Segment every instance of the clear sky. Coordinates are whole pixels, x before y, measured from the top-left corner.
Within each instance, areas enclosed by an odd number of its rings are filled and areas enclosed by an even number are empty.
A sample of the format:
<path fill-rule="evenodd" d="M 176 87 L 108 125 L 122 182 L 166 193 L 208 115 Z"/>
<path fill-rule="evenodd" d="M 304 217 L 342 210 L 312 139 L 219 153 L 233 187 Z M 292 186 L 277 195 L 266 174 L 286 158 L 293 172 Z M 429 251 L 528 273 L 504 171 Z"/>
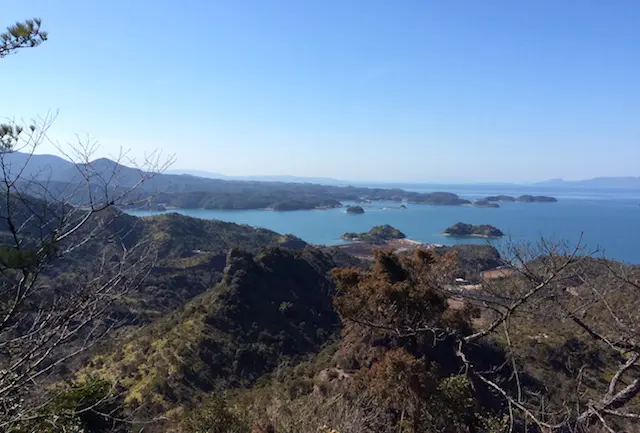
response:
<path fill-rule="evenodd" d="M 529 181 L 560 177 L 570 179 L 609 175 L 640 175 L 640 0 L 531 0 L 527 1 L 461 0 L 334 0 L 174 1 L 152 0 L 2 0 L 1 26 L 33 16 L 40 16 L 51 39 L 40 47 L 0 60 L 0 116 L 28 119 L 58 109 L 59 115 L 49 134 L 62 143 L 87 133 L 101 141 L 101 155 L 113 155 L 121 145 L 136 156 L 157 148 L 176 155 L 175 168 L 200 169 L 232 175 L 279 174 L 332 177 L 351 180 L 445 181 Z M 54 147 L 46 145 L 39 153 L 54 153 Z"/>

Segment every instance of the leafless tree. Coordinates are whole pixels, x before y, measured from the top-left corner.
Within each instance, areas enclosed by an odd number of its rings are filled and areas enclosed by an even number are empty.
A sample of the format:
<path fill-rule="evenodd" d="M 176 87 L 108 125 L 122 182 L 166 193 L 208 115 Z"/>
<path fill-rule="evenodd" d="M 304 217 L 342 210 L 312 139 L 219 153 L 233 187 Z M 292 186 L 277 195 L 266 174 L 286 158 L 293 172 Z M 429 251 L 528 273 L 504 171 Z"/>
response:
<path fill-rule="evenodd" d="M 34 163 L 36 150 L 47 139 L 47 130 L 54 118 L 50 116 L 24 126 L 11 120 L 0 127 L 0 430 L 7 430 L 12 424 L 37 417 L 39 410 L 50 400 L 44 390 L 52 375 L 103 338 L 123 321 L 112 306 L 138 287 L 152 268 L 155 257 L 152 244 L 145 238 L 136 220 L 117 209 L 149 196 L 141 188 L 171 163 L 171 158 L 164 158 L 159 154 L 151 155 L 133 169 L 120 164 L 134 165 L 122 152 L 113 162 L 102 160 L 93 161 L 96 144 L 91 141 L 80 141 L 76 144 L 58 148 L 74 163 L 69 165 L 72 174 L 59 178 L 56 167 L 39 166 Z"/>
<path fill-rule="evenodd" d="M 0 120 L 0 431 L 7 431 L 20 422 L 32 419 L 55 397 L 44 390 L 54 375 L 105 336 L 124 319 L 114 309 L 115 302 L 123 299 L 142 282 L 154 263 L 154 250 L 133 219 L 116 208 L 150 197 L 150 190 L 142 188 L 173 161 L 157 153 L 146 156 L 141 163 L 129 160 L 126 152 L 120 152 L 112 161 L 96 159 L 97 143 L 89 138 L 64 147 L 49 140 L 47 132 L 56 117 L 51 115 L 27 123 L 8 118 Z M 41 19 L 35 18 L 10 25 L 0 36 L 0 58 L 17 53 L 22 49 L 37 47 L 48 39 L 48 34 L 41 27 Z M 43 143 L 53 144 L 71 162 L 65 166 L 40 164 L 35 155 Z M 91 405 L 80 410 L 95 411 L 98 407 Z"/>
<path fill-rule="evenodd" d="M 468 300 L 485 308 L 492 320 L 475 332 L 460 339 L 458 354 L 472 374 L 498 393 L 507 401 L 510 410 L 519 411 L 542 430 L 557 431 L 617 431 L 621 428 L 629 429 L 626 420 L 640 421 L 640 409 L 632 402 L 640 393 L 640 345 L 638 340 L 640 321 L 638 297 L 640 287 L 637 269 L 596 257 L 597 252 L 586 249 L 581 241 L 571 248 L 563 243 L 551 243 L 543 240 L 536 246 L 508 246 L 505 258 L 505 278 L 497 281 L 485 281 L 481 297 L 471 293 Z M 513 350 L 516 345 L 531 344 L 523 339 L 533 339 L 562 341 L 568 335 L 593 344 L 593 353 L 598 355 L 598 367 L 589 372 L 589 360 L 585 359 L 575 366 L 574 391 L 552 410 L 546 406 L 539 395 L 527 395 L 520 382 L 520 364 Z M 509 363 L 502 367 L 508 369 L 515 386 L 509 387 L 497 383 L 487 374 L 476 370 L 466 355 L 466 348 L 485 338 L 499 339 L 507 346 Z M 592 375 L 588 392 L 582 392 L 587 388 L 583 383 L 586 374 Z M 605 376 L 609 377 L 605 386 L 597 385 Z"/>

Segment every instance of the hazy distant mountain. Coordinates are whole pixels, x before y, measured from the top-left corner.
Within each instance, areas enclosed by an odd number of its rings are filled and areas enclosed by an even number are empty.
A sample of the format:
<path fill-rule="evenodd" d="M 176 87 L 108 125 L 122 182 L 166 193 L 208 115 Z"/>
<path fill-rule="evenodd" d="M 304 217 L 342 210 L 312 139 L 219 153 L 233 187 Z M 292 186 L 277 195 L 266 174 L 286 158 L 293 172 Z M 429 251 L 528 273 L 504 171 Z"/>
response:
<path fill-rule="evenodd" d="M 347 182 L 329 178 L 319 178 L 292 176 L 228 176 L 212 172 L 196 170 L 182 170 L 174 169 L 165 172 L 145 184 L 147 189 L 150 185 L 164 189 L 208 189 L 212 186 L 220 185 L 220 180 L 235 181 L 303 183 L 333 185 L 347 185 Z M 31 155 L 19 152 L 3 154 L 3 161 L 9 172 L 15 176 L 19 174 L 22 179 L 35 179 L 41 181 L 78 182 L 82 180 L 82 173 L 87 167 L 77 165 L 63 158 L 52 155 Z M 102 176 L 106 180 L 123 187 L 134 185 L 140 180 L 141 173 L 138 169 L 124 166 L 106 158 L 100 158 L 90 163 L 90 171 L 92 175 Z"/>
<path fill-rule="evenodd" d="M 574 181 L 566 181 L 562 179 L 552 179 L 534 184 L 537 186 L 560 187 L 570 187 L 593 188 L 609 188 L 632 189 L 640 189 L 640 177 L 599 177 L 590 179 Z"/>
<path fill-rule="evenodd" d="M 270 182 L 304 183 L 310 183 L 332 185 L 347 185 L 349 182 L 331 178 L 278 175 L 246 176 L 229 176 L 218 173 L 199 170 L 179 169 L 173 169 L 166 172 L 170 174 L 184 174 L 192 176 L 215 179 L 234 180 L 259 181 Z"/>
<path fill-rule="evenodd" d="M 90 176 L 92 184 L 102 184 L 107 183 L 124 187 L 132 186 L 139 182 L 143 174 L 138 169 L 125 166 L 106 158 L 100 158 L 93 161 L 87 166 L 73 163 L 61 157 L 50 155 L 31 155 L 19 152 L 2 154 L 3 163 L 12 177 L 20 177 L 23 181 L 36 180 L 40 182 L 51 182 L 76 183 L 85 182 L 85 176 Z"/>
<path fill-rule="evenodd" d="M 219 173 L 200 170 L 178 169 L 171 169 L 166 171 L 169 174 L 188 175 L 198 177 L 217 179 L 224 179 L 228 177 L 224 175 Z"/>
<path fill-rule="evenodd" d="M 22 178 L 35 178 L 41 180 L 47 180 L 60 175 L 61 173 L 74 167 L 74 164 L 67 160 L 57 156 L 51 155 L 32 155 L 27 153 L 15 152 L 2 154 L 2 161 L 3 165 L 11 177 L 19 175 Z"/>

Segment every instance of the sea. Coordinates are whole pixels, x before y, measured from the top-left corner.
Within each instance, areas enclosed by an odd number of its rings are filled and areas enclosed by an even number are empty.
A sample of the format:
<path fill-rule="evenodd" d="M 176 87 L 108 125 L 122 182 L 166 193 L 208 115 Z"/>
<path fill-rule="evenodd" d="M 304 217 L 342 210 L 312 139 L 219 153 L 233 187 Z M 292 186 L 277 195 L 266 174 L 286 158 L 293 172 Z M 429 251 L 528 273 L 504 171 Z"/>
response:
<path fill-rule="evenodd" d="M 558 203 L 499 203 L 500 208 L 477 208 L 465 206 L 446 206 L 406 204 L 407 209 L 398 209 L 400 203 L 384 202 L 360 204 L 366 211 L 360 215 L 346 215 L 344 208 L 279 212 L 264 210 L 225 210 L 181 209 L 168 211 L 204 219 L 214 219 L 270 229 L 283 234 L 290 233 L 312 244 L 335 245 L 343 243 L 339 236 L 346 232 L 365 232 L 377 225 L 388 224 L 401 230 L 410 239 L 426 243 L 447 245 L 470 243 L 489 243 L 504 251 L 510 244 L 537 246 L 543 238 L 547 243 L 573 245 L 581 240 L 584 252 L 633 264 L 640 264 L 640 190 L 533 187 L 524 187 L 509 185 L 378 185 L 374 187 L 393 187 L 420 192 L 448 191 L 470 200 L 501 194 L 516 196 L 525 194 L 554 196 L 558 199 Z M 507 235 L 499 240 L 447 237 L 440 235 L 446 228 L 457 222 L 494 225 Z M 129 212 L 137 216 L 153 215 L 165 212 L 138 210 Z"/>

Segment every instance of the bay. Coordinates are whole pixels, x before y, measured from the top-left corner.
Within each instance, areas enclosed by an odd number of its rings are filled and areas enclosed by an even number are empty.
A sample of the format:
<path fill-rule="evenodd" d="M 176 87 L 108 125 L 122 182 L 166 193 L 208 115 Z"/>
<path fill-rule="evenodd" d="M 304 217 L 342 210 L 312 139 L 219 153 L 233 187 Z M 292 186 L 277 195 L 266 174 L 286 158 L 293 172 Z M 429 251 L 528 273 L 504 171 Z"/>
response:
<path fill-rule="evenodd" d="M 489 241 L 501 249 L 509 242 L 524 243 L 536 243 L 542 238 L 556 242 L 576 243 L 581 236 L 586 247 L 591 250 L 599 249 L 597 254 L 629 263 L 640 263 L 640 191 L 537 188 L 526 188 L 514 186 L 468 185 L 406 185 L 404 189 L 422 192 L 443 191 L 453 192 L 464 198 L 472 200 L 490 195 L 505 194 L 512 195 L 531 194 L 550 195 L 559 199 L 558 203 L 500 203 L 500 208 L 496 209 L 461 206 L 442 206 L 407 204 L 407 210 L 396 209 L 400 203 L 379 202 L 361 205 L 366 211 L 361 215 L 348 215 L 340 208 L 325 210 L 311 210 L 278 212 L 263 210 L 223 210 L 183 209 L 170 211 L 198 218 L 216 219 L 270 229 L 284 234 L 291 233 L 310 243 L 332 245 L 343 243 L 339 238 L 344 232 L 366 232 L 375 225 L 389 224 L 404 232 L 411 239 L 434 244 L 486 243 L 488 240 L 468 238 L 460 239 L 441 236 L 444 229 L 457 222 L 476 224 L 491 224 L 502 230 L 506 235 L 503 239 Z M 144 210 L 136 210 L 129 213 L 138 216 L 143 216 L 164 213 Z"/>

